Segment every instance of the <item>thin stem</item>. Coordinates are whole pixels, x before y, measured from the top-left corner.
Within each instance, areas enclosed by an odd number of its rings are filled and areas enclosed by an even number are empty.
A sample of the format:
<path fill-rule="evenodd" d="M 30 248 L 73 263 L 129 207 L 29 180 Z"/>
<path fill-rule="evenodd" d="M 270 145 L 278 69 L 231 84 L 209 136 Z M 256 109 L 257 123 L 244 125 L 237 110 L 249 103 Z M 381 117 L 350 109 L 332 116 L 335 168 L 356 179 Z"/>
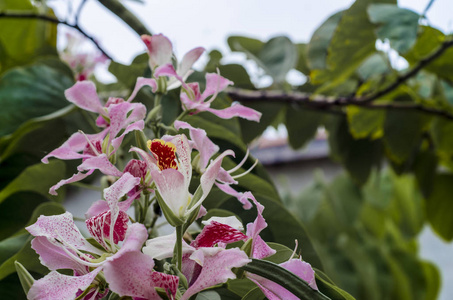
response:
<path fill-rule="evenodd" d="M 82 0 L 81 4 L 79 6 L 75 15 L 75 24 L 79 25 L 79 17 L 81 14 L 81 12 L 86 2 L 86 0 Z"/>
<path fill-rule="evenodd" d="M 28 19 L 36 19 L 45 21 L 57 24 L 62 24 L 77 30 L 78 31 L 92 42 L 108 59 L 113 60 L 111 56 L 99 45 L 93 37 L 89 35 L 82 29 L 76 24 L 71 24 L 65 21 L 60 20 L 46 15 L 31 13 L 20 13 L 4 12 L 0 12 L 0 18 L 5 18 Z"/>
<path fill-rule="evenodd" d="M 175 259 L 178 270 L 181 271 L 182 269 L 182 249 L 183 229 L 183 225 L 178 225 L 180 226 L 176 226 L 176 236 L 175 253 L 174 255 L 176 256 Z"/>
<path fill-rule="evenodd" d="M 133 29 L 138 35 L 144 35 L 142 34 L 153 35 L 140 20 L 136 16 L 117 0 L 99 0 L 100 3 L 123 21 Z"/>

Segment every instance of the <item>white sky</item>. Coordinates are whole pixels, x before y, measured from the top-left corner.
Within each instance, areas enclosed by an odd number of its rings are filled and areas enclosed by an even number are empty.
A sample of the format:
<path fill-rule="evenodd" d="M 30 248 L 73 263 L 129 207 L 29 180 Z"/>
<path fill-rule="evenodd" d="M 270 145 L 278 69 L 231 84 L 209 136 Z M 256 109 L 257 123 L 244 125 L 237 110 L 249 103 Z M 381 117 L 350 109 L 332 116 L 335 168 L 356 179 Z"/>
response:
<path fill-rule="evenodd" d="M 320 0 L 316 1 L 302 0 L 198 0 L 145 0 L 144 5 L 132 0 L 121 1 L 142 20 L 153 33 L 162 33 L 166 35 L 172 40 L 177 57 L 181 57 L 187 51 L 195 47 L 202 46 L 209 50 L 216 48 L 224 52 L 229 50 L 225 40 L 229 35 L 238 34 L 266 40 L 277 35 L 286 35 L 294 42 L 308 42 L 315 29 L 329 16 L 334 12 L 348 7 L 355 1 L 351 0 Z M 96 1 L 88 0 L 80 16 L 81 27 L 97 39 L 102 46 L 116 61 L 127 64 L 139 53 L 143 52 L 145 48 L 138 36 L 118 19 L 107 11 Z M 436 0 L 428 13 L 428 17 L 432 25 L 448 32 L 453 32 L 453 2 L 449 0 Z M 67 0 L 65 1 L 49 1 L 51 6 L 55 8 L 57 16 L 65 17 L 68 3 L 72 3 L 74 11 L 78 6 L 80 0 Z M 429 0 L 399 0 L 400 6 L 422 12 Z"/>

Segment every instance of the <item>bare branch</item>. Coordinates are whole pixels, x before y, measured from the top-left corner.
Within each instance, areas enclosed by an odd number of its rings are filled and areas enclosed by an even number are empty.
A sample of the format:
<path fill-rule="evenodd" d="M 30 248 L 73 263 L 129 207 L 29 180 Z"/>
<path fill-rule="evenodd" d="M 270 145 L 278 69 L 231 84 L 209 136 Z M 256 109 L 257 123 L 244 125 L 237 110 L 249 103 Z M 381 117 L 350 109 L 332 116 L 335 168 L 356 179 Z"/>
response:
<path fill-rule="evenodd" d="M 232 99 L 243 103 L 264 102 L 284 103 L 287 104 L 298 105 L 313 109 L 329 111 L 334 107 L 344 107 L 350 105 L 354 105 L 370 109 L 403 110 L 415 110 L 443 117 L 453 121 L 453 114 L 443 110 L 414 103 L 377 103 L 367 102 L 352 98 L 342 97 L 337 98 L 333 97 L 318 96 L 304 93 L 296 92 L 287 93 L 279 91 L 257 91 L 237 89 L 228 89 L 227 93 Z"/>
<path fill-rule="evenodd" d="M 92 42 L 108 59 L 113 60 L 111 56 L 99 45 L 93 37 L 89 35 L 81 28 L 76 24 L 71 24 L 65 21 L 60 20 L 50 16 L 32 13 L 18 13 L 4 12 L 0 12 L 0 18 L 4 18 L 27 19 L 36 19 L 45 21 L 57 24 L 62 24 L 69 27 L 73 28 L 78 31 Z"/>

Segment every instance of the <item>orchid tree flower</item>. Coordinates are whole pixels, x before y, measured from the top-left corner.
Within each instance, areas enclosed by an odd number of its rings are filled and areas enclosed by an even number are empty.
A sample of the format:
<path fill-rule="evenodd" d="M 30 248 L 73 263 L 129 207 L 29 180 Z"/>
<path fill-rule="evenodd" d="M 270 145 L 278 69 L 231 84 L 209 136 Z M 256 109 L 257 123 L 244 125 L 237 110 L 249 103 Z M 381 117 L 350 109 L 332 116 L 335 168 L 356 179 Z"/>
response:
<path fill-rule="evenodd" d="M 219 147 L 210 140 L 204 129 L 195 128 L 186 122 L 182 121 L 176 120 L 174 126 L 176 130 L 184 129 L 188 129 L 192 144 L 192 147 L 198 151 L 199 153 L 193 161 L 193 165 L 198 172 L 202 174 L 206 171 L 206 167 L 213 156 L 219 151 Z M 241 174 L 235 175 L 230 175 L 240 169 L 248 158 L 249 152 L 247 148 L 247 152 L 242 161 L 234 168 L 227 171 L 221 167 L 215 181 L 215 185 L 224 192 L 237 198 L 243 205 L 244 209 L 249 209 L 253 206 L 244 193 L 238 192 L 230 186 L 234 184 L 238 184 L 237 179 L 247 174 L 255 167 L 258 162 L 258 159 L 248 170 Z"/>
<path fill-rule="evenodd" d="M 171 75 L 166 85 L 168 90 L 170 90 L 179 87 L 188 77 L 193 72 L 191 69 L 193 65 L 203 53 L 205 49 L 201 47 L 194 48 L 184 55 L 181 61 L 176 63 L 176 69 L 174 68 L 172 63 L 173 53 L 173 48 L 172 44 L 168 38 L 161 34 L 151 36 L 147 35 L 141 35 L 142 40 L 146 46 L 149 57 L 149 65 L 154 74 L 155 79 L 165 75 L 169 72 L 161 72 L 158 70 L 165 69 L 163 70 L 171 69 Z"/>
<path fill-rule="evenodd" d="M 87 81 L 77 83 L 65 92 L 67 99 L 71 102 L 83 109 L 101 114 L 97 120 L 97 125 L 101 127 L 107 127 L 98 134 L 87 135 L 81 132 L 74 133 L 63 145 L 52 151 L 42 159 L 42 163 L 48 163 L 48 159 L 52 157 L 67 160 L 78 159 L 83 158 L 82 164 L 78 165 L 78 172 L 68 179 L 62 180 L 52 187 L 49 192 L 55 195 L 57 189 L 66 184 L 82 180 L 98 169 L 104 174 L 119 177 L 123 174 L 111 163 L 126 134 L 135 130 L 143 130 L 144 126 L 144 118 L 146 114 L 146 108 L 143 104 L 137 103 L 130 103 L 118 98 L 110 98 L 105 107 L 102 105 L 99 98 L 96 93 L 96 88 L 93 82 Z"/>
<path fill-rule="evenodd" d="M 148 295 L 155 293 L 154 287 L 161 287 L 167 290 L 173 290 L 174 284 L 178 282 L 178 277 L 159 273 L 152 273 L 153 264 L 146 255 L 141 253 L 141 249 L 148 236 L 147 230 L 143 224 L 136 223 L 128 226 L 128 217 L 120 208 L 118 200 L 136 184 L 138 179 L 129 174 L 126 174 L 105 191 L 104 195 L 109 206 L 110 210 L 88 219 L 86 223 L 89 231 L 95 239 L 106 250 L 104 251 L 91 245 L 82 235 L 74 223 L 72 216 L 69 212 L 55 216 L 40 216 L 36 223 L 26 228 L 35 237 L 32 242 L 32 248 L 39 254 L 41 263 L 49 268 L 52 272 L 34 283 L 28 294 L 28 299 L 74 299 L 80 292 L 93 294 L 93 299 L 99 295 L 104 295 L 107 284 L 112 291 L 119 292 L 125 291 L 117 286 L 116 282 L 130 279 L 112 271 L 119 266 L 130 265 L 136 271 L 135 265 L 146 263 L 151 268 L 147 271 L 153 274 L 154 279 L 146 289 L 134 294 L 131 289 L 129 296 L 144 298 Z M 58 273 L 57 269 L 72 269 L 75 276 L 69 276 Z M 123 240 L 122 246 L 118 244 Z M 109 278 L 106 282 L 104 278 Z"/>
<path fill-rule="evenodd" d="M 148 147 L 152 154 L 150 154 L 139 148 L 130 149 L 140 154 L 149 167 L 151 175 L 156 187 L 156 193 L 158 201 L 169 223 L 173 226 L 182 225 L 192 214 L 198 210 L 202 203 L 209 193 L 214 183 L 221 166 L 222 159 L 228 155 L 234 155 L 234 152 L 230 150 L 225 151 L 209 164 L 205 173 L 201 176 L 200 185 L 194 195 L 190 195 L 189 187 L 192 176 L 191 149 L 188 139 L 185 135 L 165 136 L 166 141 L 159 139 L 148 141 Z"/>
<path fill-rule="evenodd" d="M 180 299 L 183 300 L 188 299 L 193 295 L 205 289 L 218 284 L 224 283 L 229 279 L 235 279 L 236 275 L 230 269 L 244 266 L 251 261 L 248 257 L 246 253 L 238 248 L 226 249 L 223 247 L 213 247 L 216 245 L 224 245 L 249 238 L 241 232 L 242 225 L 235 217 L 231 218 L 224 218 L 210 219 L 195 241 L 189 245 L 183 241 L 182 272 L 186 279 L 188 284 L 187 289 Z M 173 249 L 176 239 L 176 232 L 170 235 L 158 237 L 147 241 L 146 245 L 143 249 L 143 253 L 156 259 L 164 259 L 173 255 Z"/>

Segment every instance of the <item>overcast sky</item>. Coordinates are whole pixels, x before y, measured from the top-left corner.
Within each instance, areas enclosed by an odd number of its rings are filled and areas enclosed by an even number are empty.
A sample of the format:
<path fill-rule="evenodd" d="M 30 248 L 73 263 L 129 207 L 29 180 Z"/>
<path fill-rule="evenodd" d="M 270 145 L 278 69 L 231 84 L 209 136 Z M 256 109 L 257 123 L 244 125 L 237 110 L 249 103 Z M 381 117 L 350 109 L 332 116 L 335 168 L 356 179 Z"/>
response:
<path fill-rule="evenodd" d="M 336 11 L 349 7 L 354 1 L 350 0 L 320 0 L 316 1 L 302 0 L 280 0 L 276 1 L 260 0 L 144 0 L 144 5 L 132 0 L 121 1 L 142 20 L 153 33 L 163 33 L 171 39 L 178 57 L 194 47 L 202 46 L 209 50 L 216 48 L 224 51 L 228 51 L 226 39 L 229 35 L 238 34 L 266 40 L 277 35 L 286 35 L 295 42 L 307 42 L 316 28 L 329 16 Z M 99 41 L 102 46 L 119 62 L 128 63 L 139 53 L 144 51 L 144 46 L 136 34 L 114 16 L 107 11 L 96 1 L 88 0 L 83 10 L 80 18 L 81 26 Z M 449 0 L 435 0 L 429 11 L 428 17 L 432 25 L 448 32 L 453 32 L 453 2 Z M 49 1 L 51 6 L 55 7 L 56 14 L 61 18 L 65 16 L 68 3 L 72 2 L 75 11 L 81 0 Z M 429 0 L 399 0 L 400 6 L 412 9 L 420 13 L 424 10 Z"/>

